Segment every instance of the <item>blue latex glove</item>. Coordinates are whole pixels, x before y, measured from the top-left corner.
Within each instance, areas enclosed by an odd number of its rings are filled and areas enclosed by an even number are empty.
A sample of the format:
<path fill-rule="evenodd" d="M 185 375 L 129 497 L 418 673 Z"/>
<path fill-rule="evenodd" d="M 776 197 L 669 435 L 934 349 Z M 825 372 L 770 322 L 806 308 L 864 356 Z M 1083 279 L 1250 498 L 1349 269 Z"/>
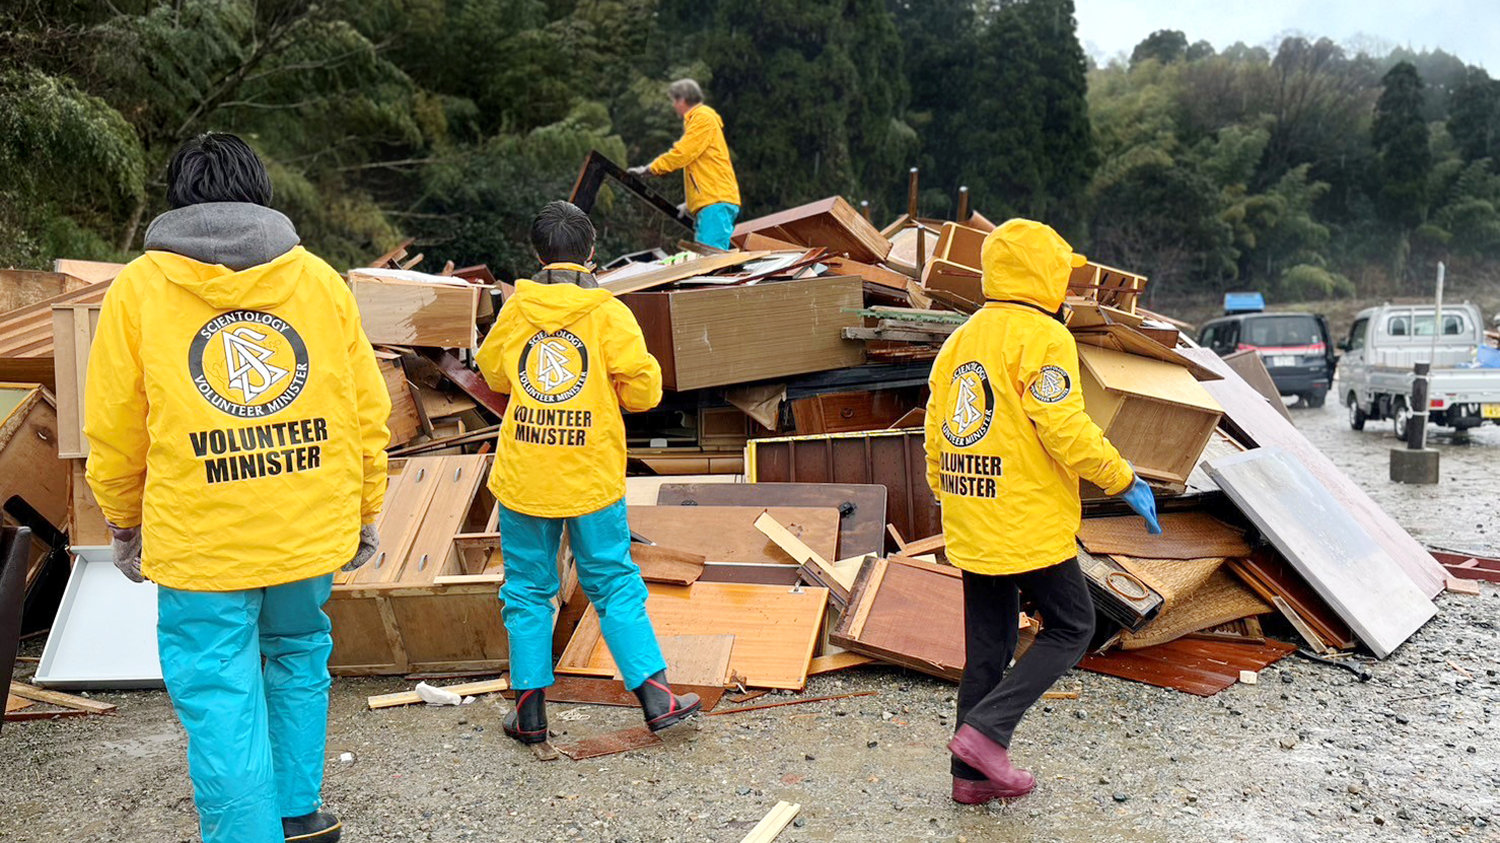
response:
<path fill-rule="evenodd" d="M 1154 494 L 1148 484 L 1137 476 L 1131 485 L 1121 496 L 1126 503 L 1139 515 L 1146 521 L 1148 533 L 1155 535 L 1163 532 L 1158 522 Z"/>

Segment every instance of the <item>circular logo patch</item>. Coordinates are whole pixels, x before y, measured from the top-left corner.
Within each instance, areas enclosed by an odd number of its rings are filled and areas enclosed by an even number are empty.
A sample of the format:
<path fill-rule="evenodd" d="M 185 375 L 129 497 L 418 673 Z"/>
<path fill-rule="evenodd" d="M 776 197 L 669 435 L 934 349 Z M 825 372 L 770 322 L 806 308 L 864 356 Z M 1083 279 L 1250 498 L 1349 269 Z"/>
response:
<path fill-rule="evenodd" d="M 942 431 L 947 440 L 956 447 L 968 447 L 983 438 L 989 430 L 994 414 L 994 396 L 986 371 L 980 362 L 972 361 L 955 368 L 949 391 L 949 405 L 946 410 Z"/>
<path fill-rule="evenodd" d="M 553 333 L 541 331 L 529 339 L 521 351 L 518 368 L 520 385 L 527 394 L 539 402 L 550 404 L 564 402 L 576 396 L 584 386 L 588 375 L 588 354 L 584 342 L 568 331 L 561 329 Z"/>
<path fill-rule="evenodd" d="M 1069 395 L 1071 388 L 1071 381 L 1069 375 L 1063 368 L 1053 365 L 1048 365 L 1042 367 L 1030 387 L 1030 391 L 1033 397 L 1044 403 L 1057 403 Z"/>
<path fill-rule="evenodd" d="M 195 334 L 189 349 L 189 370 L 196 389 L 203 398 L 223 412 L 241 418 L 260 418 L 282 411 L 295 400 L 306 385 L 309 372 L 308 352 L 303 339 L 284 318 L 259 311 L 237 310 L 214 317 Z"/>

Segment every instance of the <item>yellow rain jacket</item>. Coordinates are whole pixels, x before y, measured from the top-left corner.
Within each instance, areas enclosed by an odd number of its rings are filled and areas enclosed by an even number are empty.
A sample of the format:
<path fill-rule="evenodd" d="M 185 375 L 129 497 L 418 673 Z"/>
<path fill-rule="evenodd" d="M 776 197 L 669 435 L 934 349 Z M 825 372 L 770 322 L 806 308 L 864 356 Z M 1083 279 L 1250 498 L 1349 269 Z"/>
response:
<path fill-rule="evenodd" d="M 741 204 L 740 194 L 723 129 L 723 120 L 712 108 L 699 103 L 684 115 L 684 134 L 671 149 L 654 160 L 649 166 L 650 173 L 662 175 L 679 169 L 683 169 L 687 211 L 693 215 L 706 206 L 718 203 Z"/>
<path fill-rule="evenodd" d="M 1084 262 L 1048 225 L 1014 218 L 988 235 L 982 249 L 983 289 L 988 302 L 945 342 L 932 368 L 925 434 L 928 483 L 940 501 L 948 558 L 956 567 L 984 575 L 1013 574 L 1050 566 L 1076 556 L 1075 538 L 1081 522 L 1080 476 L 1114 495 L 1134 482 L 1130 467 L 1085 412 L 1075 340 L 1051 314 L 1061 309 L 1071 268 Z"/>
<path fill-rule="evenodd" d="M 106 519 L 119 527 L 143 526 L 142 573 L 158 584 L 181 590 L 225 591 L 274 586 L 332 572 L 351 560 L 358 546 L 360 523 L 374 523 L 385 491 L 390 399 L 349 288 L 332 268 L 299 246 L 264 264 L 238 271 L 164 251 L 149 251 L 122 270 L 105 297 L 90 356 L 85 399 L 85 430 L 91 447 L 86 476 Z"/>
<path fill-rule="evenodd" d="M 648 353 L 640 327 L 631 311 L 608 290 L 582 288 L 569 283 L 542 284 L 520 279 L 477 354 L 478 367 L 493 390 L 511 395 L 499 435 L 489 488 L 507 509 L 535 517 L 562 518 L 592 513 L 618 501 L 625 495 L 626 445 L 622 411 L 639 412 L 654 408 L 662 398 L 662 377 L 658 361 Z M 552 264 L 546 268 L 587 272 L 575 264 Z"/>

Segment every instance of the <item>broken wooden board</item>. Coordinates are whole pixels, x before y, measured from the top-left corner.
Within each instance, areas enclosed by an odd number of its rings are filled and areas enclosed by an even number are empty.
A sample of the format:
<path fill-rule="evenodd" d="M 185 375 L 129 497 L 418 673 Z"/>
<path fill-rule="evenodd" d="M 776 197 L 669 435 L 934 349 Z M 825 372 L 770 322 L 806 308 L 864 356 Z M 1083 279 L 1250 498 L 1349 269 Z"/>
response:
<path fill-rule="evenodd" d="M 647 747 L 661 745 L 663 740 L 644 726 L 639 726 L 566 743 L 553 745 L 557 751 L 576 761 L 617 754 Z"/>
<path fill-rule="evenodd" d="M 835 508 L 791 507 L 774 507 L 768 510 L 754 507 L 669 507 L 665 506 L 643 507 L 630 506 L 627 511 L 631 529 L 643 537 L 662 546 L 701 555 L 711 562 L 800 564 L 757 529 L 754 523 L 765 510 L 797 537 L 826 558 L 836 558 L 838 550 L 839 514 Z"/>
<path fill-rule="evenodd" d="M 813 676 L 873 664 L 878 664 L 880 660 L 862 654 L 846 651 L 831 655 L 814 657 L 811 661 L 809 667 L 809 676 Z"/>
<path fill-rule="evenodd" d="M 9 686 L 9 694 L 23 699 L 92 714 L 109 714 L 116 711 L 117 705 L 105 703 L 79 696 L 45 689 L 12 680 Z"/>
<path fill-rule="evenodd" d="M 661 546 L 631 543 L 631 559 L 641 570 L 641 576 L 645 581 L 684 586 L 692 584 L 701 577 L 706 559 L 702 555 Z"/>
<path fill-rule="evenodd" d="M 884 486 L 869 484 L 821 483 L 696 483 L 665 483 L 658 488 L 655 502 L 660 506 L 679 506 L 702 507 L 737 506 L 770 508 L 803 507 L 836 508 L 840 514 L 837 554 L 846 557 L 880 554 L 884 547 L 883 527 L 885 522 L 887 491 Z"/>
<path fill-rule="evenodd" d="M 866 282 L 897 290 L 905 291 L 914 284 L 908 276 L 882 266 L 865 263 L 842 257 L 834 257 L 823 260 L 832 273 L 837 275 L 858 277 Z M 747 237 L 747 248 L 751 247 Z"/>
<path fill-rule="evenodd" d="M 1078 535 L 1084 546 L 1094 554 L 1112 554 L 1154 559 L 1193 559 L 1209 557 L 1241 557 L 1250 555 L 1251 549 L 1242 532 L 1202 511 L 1161 513 L 1158 518 L 1163 533 L 1154 535 L 1147 532 L 1144 520 L 1137 515 L 1083 519 Z"/>
<path fill-rule="evenodd" d="M 390 435 L 390 447 L 400 446 L 410 441 L 421 431 L 421 419 L 418 408 L 413 396 L 411 384 L 407 380 L 398 354 L 376 348 L 375 355 L 391 401 L 392 408 L 387 424 Z"/>
<path fill-rule="evenodd" d="M 472 349 L 477 346 L 477 322 L 480 296 L 487 288 L 448 278 L 403 270 L 369 269 L 352 269 L 349 274 L 349 283 L 357 304 L 366 335 L 372 343 L 399 346 Z"/>
<path fill-rule="evenodd" d="M 1136 313 L 1138 298 L 1147 285 L 1147 277 L 1090 261 L 1083 266 L 1075 268 L 1068 280 L 1067 294 L 1079 296 L 1132 313 Z"/>
<path fill-rule="evenodd" d="M 810 548 L 768 512 L 761 513 L 755 522 L 755 527 L 801 566 L 811 582 L 828 589 L 837 606 L 842 609 L 847 603 L 857 570 L 852 568 L 840 569 Z"/>
<path fill-rule="evenodd" d="M 659 639 L 676 635 L 735 635 L 730 671 L 744 677 L 746 686 L 799 690 L 805 685 L 808 666 L 820 630 L 828 591 L 817 587 L 791 588 L 779 586 L 700 582 L 687 587 L 648 584 L 647 610 Z M 612 677 L 618 671 L 601 635 L 596 608 L 590 605 L 557 664 L 557 673 Z"/>
<path fill-rule="evenodd" d="M 1262 448 L 1209 463 L 1210 475 L 1235 505 L 1281 553 L 1378 658 L 1385 658 L 1436 614 L 1436 607 L 1416 584 L 1411 581 L 1386 551 L 1307 469 L 1278 448 Z"/>
<path fill-rule="evenodd" d="M 867 561 L 859 573 L 849 604 L 831 638 L 834 645 L 954 682 L 961 678 L 965 660 L 964 608 L 962 574 L 958 569 L 910 560 L 877 558 Z"/>
<path fill-rule="evenodd" d="M 461 697 L 506 691 L 509 687 L 508 679 L 504 678 L 449 685 L 439 689 L 456 694 Z M 367 707 L 372 710 L 409 705 L 420 704 L 424 702 L 416 691 L 404 691 L 387 694 L 370 696 L 367 700 Z"/>
<path fill-rule="evenodd" d="M 668 679 L 674 684 L 724 687 L 728 683 L 735 636 L 731 634 L 709 635 L 675 635 L 659 638 L 659 644 L 666 663 Z"/>
<path fill-rule="evenodd" d="M 54 272 L 70 275 L 89 285 L 110 282 L 125 268 L 126 264 L 111 262 L 60 258 L 53 261 Z"/>
<path fill-rule="evenodd" d="M 101 313 L 101 305 L 54 306 L 52 314 L 54 366 L 58 422 L 57 456 L 65 459 L 88 457 L 88 441 L 83 432 L 85 384 L 91 346 Z"/>
<path fill-rule="evenodd" d="M 1136 650 L 1086 654 L 1078 666 L 1085 670 L 1202 696 L 1211 696 L 1237 683 L 1241 670 L 1260 671 L 1295 651 L 1297 646 L 1270 640 L 1262 643 L 1221 642 L 1192 637 L 1184 637 L 1168 643 Z"/>
<path fill-rule="evenodd" d="M 617 295 L 637 292 L 663 286 L 694 277 L 714 274 L 768 256 L 771 252 L 737 251 L 713 255 L 709 255 L 662 266 L 634 265 L 606 274 L 599 279 L 599 286 Z"/>
<path fill-rule="evenodd" d="M 869 263 L 880 263 L 889 253 L 893 245 L 843 197 L 835 196 L 739 223 L 733 233 L 733 239 L 739 241 L 752 231 L 804 246 L 823 246 L 835 252 L 847 253 L 854 260 Z"/>
<path fill-rule="evenodd" d="M 1275 601 L 1282 601 L 1302 622 L 1306 623 L 1322 648 L 1351 649 L 1356 643 L 1352 631 L 1298 573 L 1282 558 L 1269 548 L 1261 548 L 1248 557 L 1228 560 L 1228 568 L 1267 601 L 1279 606 Z"/>
<path fill-rule="evenodd" d="M 780 801 L 763 818 L 741 841 L 741 843 L 769 843 L 777 837 L 795 818 L 800 811 L 801 805 Z"/>
<path fill-rule="evenodd" d="M 1248 384 L 1264 397 L 1271 406 L 1290 423 L 1293 421 L 1290 413 L 1266 367 L 1261 354 L 1254 348 L 1223 356 L 1225 364 L 1244 379 Z"/>
<path fill-rule="evenodd" d="M 1428 551 L 1403 529 L 1306 437 L 1272 408 L 1266 400 L 1209 349 L 1183 349 L 1183 353 L 1224 376 L 1222 380 L 1201 384 L 1226 409 L 1225 419 L 1249 445 L 1282 448 L 1307 470 L 1359 524 L 1363 531 L 1372 536 L 1427 597 L 1436 596 L 1443 588 L 1444 570 Z"/>

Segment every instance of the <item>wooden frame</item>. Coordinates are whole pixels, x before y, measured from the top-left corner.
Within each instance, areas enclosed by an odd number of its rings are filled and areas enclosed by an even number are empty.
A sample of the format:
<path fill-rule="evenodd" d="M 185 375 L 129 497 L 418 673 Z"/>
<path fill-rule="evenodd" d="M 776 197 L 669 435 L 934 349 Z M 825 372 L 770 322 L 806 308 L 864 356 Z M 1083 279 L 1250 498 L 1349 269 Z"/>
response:
<path fill-rule="evenodd" d="M 629 192 L 642 200 L 689 232 L 694 231 L 694 220 L 674 204 L 649 188 L 643 180 L 620 167 L 597 150 L 591 150 L 585 159 L 568 200 L 586 213 L 591 213 L 599 191 L 606 177 L 613 179 Z"/>
<path fill-rule="evenodd" d="M 52 310 L 53 344 L 58 420 L 58 457 L 66 459 L 88 457 L 88 441 L 84 434 L 84 398 L 90 351 L 101 313 L 101 305 L 81 305 L 55 306 Z"/>
<path fill-rule="evenodd" d="M 734 230 L 733 239 L 740 243 L 748 233 L 758 233 L 806 247 L 821 246 L 836 252 L 847 253 L 850 258 L 865 263 L 880 263 L 890 253 L 892 246 L 890 241 L 841 196 L 835 196 L 739 223 Z"/>
<path fill-rule="evenodd" d="M 1185 368 L 1161 361 L 1091 346 L 1079 347 L 1083 396 L 1088 414 L 1127 460 L 1146 478 L 1185 485 L 1222 415 L 1222 408 Z"/>
<path fill-rule="evenodd" d="M 838 646 L 940 678 L 957 681 L 961 678 L 965 661 L 964 604 L 961 572 L 955 568 L 896 557 L 868 559 L 859 573 L 847 608 L 829 639 Z"/>

